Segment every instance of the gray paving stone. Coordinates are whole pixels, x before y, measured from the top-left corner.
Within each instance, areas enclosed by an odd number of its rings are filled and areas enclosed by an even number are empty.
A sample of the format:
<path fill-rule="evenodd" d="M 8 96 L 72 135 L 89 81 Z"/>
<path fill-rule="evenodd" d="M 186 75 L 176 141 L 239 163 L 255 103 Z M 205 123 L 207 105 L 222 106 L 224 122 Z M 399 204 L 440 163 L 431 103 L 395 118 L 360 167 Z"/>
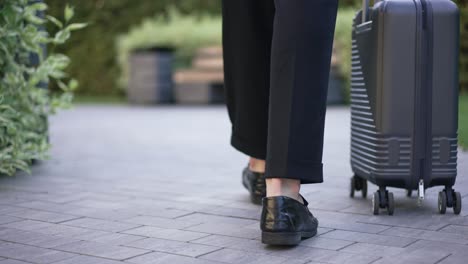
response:
<path fill-rule="evenodd" d="M 304 246 L 318 248 L 332 250 L 338 250 L 346 247 L 355 243 L 355 242 L 343 240 L 325 238 L 323 237 L 316 237 L 301 241 L 301 246 Z"/>
<path fill-rule="evenodd" d="M 227 207 L 223 206 L 223 207 L 219 206 L 217 207 L 210 208 L 199 210 L 198 211 L 198 212 L 202 212 L 204 213 L 223 216 L 243 218 L 257 220 L 260 218 L 260 210 L 258 209 L 243 209 Z"/>
<path fill-rule="evenodd" d="M 29 208 L 32 209 L 41 210 L 49 212 L 55 212 L 60 213 L 68 211 L 66 210 L 70 210 L 73 208 L 79 208 L 79 207 L 68 204 L 59 204 L 51 202 L 41 201 L 29 201 L 22 203 L 16 205 L 19 207 Z"/>
<path fill-rule="evenodd" d="M 449 225 L 439 230 L 439 231 L 444 232 L 458 234 L 462 235 L 466 238 L 468 239 L 468 226 L 454 225 Z"/>
<path fill-rule="evenodd" d="M 202 224 L 190 227 L 185 230 L 188 230 L 210 234 L 215 234 L 222 235 L 231 236 L 250 239 L 258 237 L 261 231 L 258 228 L 257 230 L 239 227 L 238 225 L 226 224 L 220 224 L 222 223 L 214 225 L 212 224 Z"/>
<path fill-rule="evenodd" d="M 228 236 L 216 235 L 210 235 L 205 237 L 191 241 L 191 242 L 199 244 L 203 244 L 208 245 L 220 247 L 232 247 L 238 244 L 242 244 L 246 243 L 251 240 L 249 239 L 241 238 Z M 258 240 L 254 242 L 258 243 Z"/>
<path fill-rule="evenodd" d="M 353 254 L 342 252 L 334 252 L 329 254 L 328 254 L 315 258 L 313 258 L 314 261 L 327 263 L 340 264 L 344 263 L 349 264 L 364 264 L 373 263 L 377 260 L 381 258 L 377 256 L 373 256 L 362 254 Z"/>
<path fill-rule="evenodd" d="M 378 234 L 372 234 L 355 232 L 349 231 L 339 230 L 335 230 L 320 236 L 326 238 L 346 240 L 351 241 L 367 243 L 386 246 L 404 247 L 416 241 L 416 238 L 404 237 L 387 236 Z"/>
<path fill-rule="evenodd" d="M 27 210 L 18 211 L 10 213 L 9 214 L 9 215 L 25 219 L 37 220 L 42 221 L 54 223 L 57 223 L 74 219 L 78 218 L 79 217 L 75 216 L 44 211 L 31 209 L 25 209 Z"/>
<path fill-rule="evenodd" d="M 43 263 L 50 263 L 70 258 L 74 256 L 74 254 L 48 249 L 13 243 L 5 243 L 0 246 L 0 256 L 3 257 L 18 260 L 36 263 L 42 264 Z"/>
<path fill-rule="evenodd" d="M 66 204 L 67 206 L 72 205 L 70 206 L 85 207 L 94 208 L 98 209 L 113 210 L 120 209 L 126 206 L 120 202 L 105 201 L 101 201 L 93 199 L 84 199 L 82 200 L 71 202 Z"/>
<path fill-rule="evenodd" d="M 386 263 L 391 264 L 389 263 L 402 264 L 413 263 L 417 264 L 422 263 L 437 263 L 445 258 L 449 256 L 449 254 L 443 252 L 428 250 L 424 250 L 416 250 L 409 254 L 401 254 L 397 257 L 393 256 L 387 257 L 382 258 L 372 263 L 382 264 Z"/>
<path fill-rule="evenodd" d="M 464 245 L 446 242 L 435 241 L 419 240 L 406 248 L 402 255 L 413 255 L 413 252 L 417 251 L 428 252 L 437 252 L 438 256 L 442 256 L 446 255 L 447 257 L 443 258 L 439 263 L 465 263 L 468 258 L 468 245 Z"/>
<path fill-rule="evenodd" d="M 388 246 L 379 245 L 367 243 L 355 243 L 353 244 L 348 246 L 341 249 L 340 251 L 345 252 L 357 254 L 362 255 L 360 254 L 382 257 L 390 257 L 397 256 L 402 253 L 405 252 L 405 248 Z"/>
<path fill-rule="evenodd" d="M 78 239 L 86 240 L 109 233 L 103 231 L 77 227 L 69 226 L 58 224 L 50 224 L 49 226 L 45 226 L 41 228 L 34 229 L 33 231 L 39 233 L 53 235 L 73 238 Z"/>
<path fill-rule="evenodd" d="M 178 220 L 182 220 L 201 223 L 216 223 L 237 225 L 244 226 L 253 224 L 254 226 L 255 224 L 258 229 L 259 223 L 257 220 L 254 220 L 242 218 L 230 217 L 216 215 L 197 213 L 193 213 L 195 214 L 192 214 L 177 218 Z M 258 207 L 256 210 L 260 210 Z"/>
<path fill-rule="evenodd" d="M 443 232 L 429 231 L 425 230 L 408 228 L 397 227 L 393 227 L 381 233 L 382 235 L 393 236 L 428 240 L 446 242 L 462 244 L 468 244 L 468 240 L 467 237 L 460 234 L 456 234 Z"/>
<path fill-rule="evenodd" d="M 152 238 L 148 238 L 146 239 L 140 240 L 133 242 L 124 244 L 127 246 L 144 249 L 175 254 L 187 256 L 191 257 L 195 257 L 209 253 L 221 249 L 218 247 L 198 244 L 176 241 L 162 239 Z"/>
<path fill-rule="evenodd" d="M 43 234 L 30 231 L 25 231 L 13 229 L 5 229 L 0 231 L 0 240 L 24 244 L 34 246 L 45 248 L 50 248 L 77 241 L 76 239 L 68 238 L 57 236 Z"/>
<path fill-rule="evenodd" d="M 466 254 L 458 253 L 454 253 L 439 261 L 438 264 L 465 264 L 467 261 L 468 256 Z"/>
<path fill-rule="evenodd" d="M 374 224 L 379 224 L 389 226 L 395 226 L 413 228 L 432 230 L 438 230 L 446 226 L 449 218 L 445 215 L 438 215 L 431 212 L 430 214 L 418 212 L 413 211 L 405 212 L 404 217 L 392 217 L 372 216 L 359 220 L 360 222 Z"/>
<path fill-rule="evenodd" d="M 121 264 L 124 262 L 95 257 L 82 255 L 78 255 L 69 259 L 64 260 L 57 262 L 52 263 L 54 264 Z"/>
<path fill-rule="evenodd" d="M 323 227 L 334 229 L 346 230 L 351 231 L 367 233 L 377 233 L 381 232 L 390 228 L 389 226 L 377 225 L 361 223 L 346 222 L 329 219 L 323 219 L 319 218 L 320 224 Z"/>
<path fill-rule="evenodd" d="M 267 252 L 266 245 L 262 243 L 258 240 L 233 237 L 228 236 L 214 235 L 210 235 L 210 236 L 195 240 L 190 242 L 200 244 L 204 244 L 213 246 L 222 247 L 240 250 L 248 252 L 265 253 Z"/>
<path fill-rule="evenodd" d="M 95 237 L 88 239 L 91 241 L 107 244 L 114 245 L 124 245 L 124 244 L 132 242 L 146 238 L 147 237 L 118 233 L 110 233 Z"/>
<path fill-rule="evenodd" d="M 49 223 L 33 220 L 23 220 L 21 221 L 13 222 L 1 225 L 2 227 L 11 228 L 28 231 L 37 230 L 37 229 L 46 228 L 51 226 L 54 225 Z"/>
<path fill-rule="evenodd" d="M 122 233 L 149 237 L 181 241 L 189 241 L 197 239 L 203 237 L 210 235 L 209 234 L 197 232 L 188 231 L 175 229 L 161 228 L 149 226 L 140 227 L 125 231 Z"/>
<path fill-rule="evenodd" d="M 132 211 L 141 215 L 153 216 L 167 218 L 171 219 L 187 215 L 193 213 L 193 211 L 187 210 L 183 210 L 171 208 L 158 208 L 157 210 L 150 208 L 130 208 L 129 211 Z"/>
<path fill-rule="evenodd" d="M 67 221 L 60 224 L 64 225 L 94 229 L 104 231 L 115 232 L 119 232 L 135 228 L 141 225 L 135 224 L 125 223 L 113 221 L 99 219 L 87 218 L 79 218 L 79 219 Z"/>
<path fill-rule="evenodd" d="M 228 143 L 230 127 L 224 107 L 165 107 L 81 106 L 73 110 L 51 117 L 52 160 L 34 165 L 32 175 L 21 173 L 14 177 L 0 177 L 0 248 L 9 254 L 13 251 L 27 263 L 43 252 L 42 262 L 47 263 L 55 257 L 59 264 L 104 264 L 123 263 L 107 258 L 116 256 L 143 263 L 206 263 L 219 254 L 229 262 L 237 262 L 236 257 L 240 252 L 258 262 L 263 258 L 286 259 L 288 264 L 389 262 L 396 263 L 424 263 L 436 261 L 443 263 L 456 263 L 467 259 L 467 246 L 468 206 L 463 208 L 461 216 L 437 214 L 437 188 L 427 189 L 425 202 L 418 208 L 415 198 L 407 199 L 403 190 L 391 189 L 395 194 L 396 208 L 395 215 L 370 215 L 370 199 L 348 198 L 349 178 L 351 174 L 349 160 L 349 137 L 344 137 L 343 131 L 349 131 L 349 108 L 328 108 L 325 136 L 324 163 L 325 183 L 318 185 L 305 185 L 300 189 L 310 204 L 310 209 L 321 221 L 317 238 L 305 240 L 297 247 L 289 248 L 265 246 L 260 240 L 259 219 L 261 207 L 250 203 L 248 194 L 240 182 L 240 172 L 247 162 L 246 157 L 231 148 Z M 459 152 L 459 175 L 455 188 L 463 194 L 468 205 L 468 153 Z M 369 194 L 375 190 L 377 186 L 369 185 Z M 142 250 L 142 254 L 136 256 L 134 250 Z M 54 248 L 68 248 L 64 252 Z M 128 234 L 131 229 L 139 234 Z M 160 238 L 145 238 L 150 235 Z"/>
<path fill-rule="evenodd" d="M 191 217 L 186 218 L 171 219 L 159 217 L 149 216 L 138 216 L 124 220 L 124 222 L 132 223 L 142 225 L 152 226 L 156 227 L 174 229 L 181 229 L 192 226 L 202 223 L 202 222 L 195 219 L 193 221 Z"/>
<path fill-rule="evenodd" d="M 112 220 L 116 221 L 126 219 L 137 216 L 138 214 L 134 212 L 131 212 L 127 210 L 108 210 L 92 208 L 74 208 L 65 212 L 68 214 L 83 217 L 87 217 L 91 218 L 107 220 Z"/>
<path fill-rule="evenodd" d="M 74 253 L 99 257 L 117 260 L 122 260 L 147 253 L 150 251 L 146 250 L 121 246 L 109 245 L 101 243 L 86 241 L 80 241 L 55 247 L 55 249 Z"/>
<path fill-rule="evenodd" d="M 2 224 L 6 224 L 19 221 L 24 220 L 21 218 L 15 217 L 7 215 L 0 215 L 0 225 Z"/>
<path fill-rule="evenodd" d="M 303 262 L 309 262 L 315 259 L 329 256 L 331 254 L 336 254 L 337 251 L 328 250 L 324 249 L 308 247 L 299 245 L 295 247 L 284 247 L 266 246 L 265 249 L 269 255 L 271 255 L 291 259 L 297 260 Z"/>
<path fill-rule="evenodd" d="M 29 264 L 32 262 L 26 262 L 17 260 L 9 259 L 0 259 L 0 263 L 3 264 Z"/>
<path fill-rule="evenodd" d="M 201 259 L 171 254 L 159 252 L 154 252 L 126 260 L 126 262 L 130 263 L 139 264 L 164 264 L 168 263 L 187 264 L 211 264 L 222 263 L 220 262 L 207 260 L 205 259 Z"/>
<path fill-rule="evenodd" d="M 265 263 L 273 264 L 278 263 L 286 263 L 288 259 L 281 257 L 273 256 L 264 254 L 254 253 L 231 249 L 222 249 L 202 256 L 199 258 L 209 260 L 218 261 L 226 263 L 241 264 L 251 264 L 256 263 L 260 264 Z"/>
<path fill-rule="evenodd" d="M 15 211 L 20 211 L 24 210 L 24 208 L 11 206 L 10 205 L 6 205 L 2 204 L 1 206 L 0 204 L 0 215 L 6 215 L 10 213 L 17 212 Z"/>

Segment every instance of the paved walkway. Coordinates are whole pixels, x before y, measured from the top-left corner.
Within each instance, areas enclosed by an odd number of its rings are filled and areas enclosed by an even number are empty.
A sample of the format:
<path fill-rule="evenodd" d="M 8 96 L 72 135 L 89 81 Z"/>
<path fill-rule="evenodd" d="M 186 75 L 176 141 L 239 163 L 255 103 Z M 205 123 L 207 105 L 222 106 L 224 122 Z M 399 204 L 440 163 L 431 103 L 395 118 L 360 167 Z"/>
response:
<path fill-rule="evenodd" d="M 251 204 L 240 180 L 240 172 L 247 160 L 228 146 L 229 125 L 224 107 L 158 108 L 133 108 L 121 106 L 82 106 L 51 118 L 52 160 L 35 165 L 32 175 L 21 175 L 0 178 L 0 264 L 41 263 L 82 264 L 231 263 L 441 263 L 467 263 L 468 253 L 468 153 L 460 154 L 459 176 L 456 188 L 463 193 L 465 206 L 460 216 L 454 216 L 451 210 L 445 215 L 437 214 L 436 195 L 440 188 L 427 191 L 428 199 L 418 208 L 415 198 L 407 199 L 403 190 L 395 190 L 396 207 L 395 216 L 382 215 L 373 217 L 370 212 L 370 199 L 348 198 L 348 184 L 351 173 L 349 163 L 349 112 L 347 108 L 330 108 L 327 117 L 325 156 L 325 183 L 321 185 L 308 185 L 303 188 L 303 193 L 310 202 L 310 207 L 320 220 L 319 236 L 305 241 L 298 247 L 268 247 L 259 242 L 259 207 Z"/>

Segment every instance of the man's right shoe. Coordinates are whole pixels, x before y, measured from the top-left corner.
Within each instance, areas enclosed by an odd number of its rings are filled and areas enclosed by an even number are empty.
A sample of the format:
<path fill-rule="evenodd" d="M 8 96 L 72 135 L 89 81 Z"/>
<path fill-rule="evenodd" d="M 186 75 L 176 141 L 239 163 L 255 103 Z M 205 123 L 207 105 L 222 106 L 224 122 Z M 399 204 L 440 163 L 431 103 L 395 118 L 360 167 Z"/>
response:
<path fill-rule="evenodd" d="M 318 221 L 307 208 L 308 202 L 301 196 L 305 204 L 303 204 L 292 198 L 285 196 L 275 196 L 273 197 L 266 197 L 262 199 L 263 207 L 260 225 L 262 233 L 262 243 L 272 245 L 296 245 L 300 243 L 302 239 L 313 237 L 317 234 Z"/>
<path fill-rule="evenodd" d="M 266 183 L 264 173 L 260 173 L 251 171 L 248 166 L 243 170 L 242 175 L 242 182 L 245 188 L 249 191 L 250 195 L 251 201 L 255 204 L 261 205 L 262 201 L 262 200 L 266 195 Z"/>

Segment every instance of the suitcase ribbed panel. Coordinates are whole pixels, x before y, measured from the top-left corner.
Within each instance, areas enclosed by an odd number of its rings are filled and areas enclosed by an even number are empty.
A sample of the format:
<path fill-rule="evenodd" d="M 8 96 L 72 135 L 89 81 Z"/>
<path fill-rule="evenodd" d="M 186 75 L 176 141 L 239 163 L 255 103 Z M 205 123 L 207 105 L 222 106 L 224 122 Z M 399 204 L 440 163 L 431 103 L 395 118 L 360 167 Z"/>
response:
<path fill-rule="evenodd" d="M 353 35 L 352 46 L 351 99 L 351 164 L 354 171 L 358 171 L 367 175 L 360 175 L 372 181 L 381 176 L 388 178 L 401 179 L 409 179 L 411 172 L 411 137 L 390 137 L 379 134 L 376 128 L 372 110 L 367 91 L 356 41 Z M 455 178 L 457 171 L 457 138 L 446 138 L 434 137 L 432 141 L 432 173 L 431 178 L 436 179 Z M 397 141 L 399 146 L 398 150 L 398 160 L 396 164 L 391 164 L 390 155 L 391 157 L 389 141 Z M 448 142 L 449 154 L 444 162 L 441 158 L 441 148 L 440 143 L 442 139 Z"/>
<path fill-rule="evenodd" d="M 363 75 L 359 53 L 355 39 L 352 39 L 352 63 L 351 90 L 351 163 L 353 167 L 367 174 L 366 176 L 373 175 L 383 175 L 399 177 L 406 177 L 410 172 L 410 163 L 411 143 L 409 138 L 391 138 L 380 135 L 376 130 L 375 123 L 365 85 L 364 75 Z M 390 163 L 389 141 L 397 139 L 399 143 L 399 159 L 396 165 Z"/>
<path fill-rule="evenodd" d="M 432 155 L 433 153 L 432 162 L 432 176 L 449 177 L 455 177 L 457 174 L 457 162 L 458 146 L 458 142 L 457 138 L 442 138 L 434 137 L 432 141 Z M 449 141 L 449 149 L 450 153 L 448 159 L 444 162 L 441 158 L 442 154 L 441 153 L 441 148 L 440 143 L 441 139 Z"/>

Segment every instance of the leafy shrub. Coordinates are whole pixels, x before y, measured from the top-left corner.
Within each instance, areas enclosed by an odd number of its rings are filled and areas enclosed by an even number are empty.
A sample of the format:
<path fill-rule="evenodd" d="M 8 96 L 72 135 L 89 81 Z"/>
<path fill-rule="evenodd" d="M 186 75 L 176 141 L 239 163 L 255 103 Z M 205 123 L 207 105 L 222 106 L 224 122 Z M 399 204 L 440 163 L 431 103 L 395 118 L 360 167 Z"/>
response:
<path fill-rule="evenodd" d="M 349 102 L 350 77 L 351 73 L 351 45 L 352 29 L 352 25 L 356 10 L 352 8 L 343 8 L 339 10 L 336 23 L 335 38 L 335 44 L 337 51 L 337 55 L 340 63 L 339 68 L 341 74 L 345 80 L 345 86 L 346 92 L 344 93 L 346 96 L 345 101 Z"/>
<path fill-rule="evenodd" d="M 166 19 L 159 16 L 149 19 L 144 20 L 142 24 L 133 28 L 126 34 L 119 36 L 117 42 L 118 59 L 122 72 L 118 85 L 122 88 L 126 88 L 128 77 L 128 64 L 129 54 L 133 51 L 138 49 L 156 47 L 168 47 L 176 49 L 176 67 L 182 67 L 187 66 L 190 62 L 196 50 L 201 47 L 214 44 L 221 45 L 222 34 L 221 31 L 221 17 L 205 15 L 203 16 L 183 15 L 176 10 L 172 10 Z"/>
<path fill-rule="evenodd" d="M 0 174 L 12 175 L 18 169 L 29 171 L 30 160 L 46 158 L 49 146 L 47 138 L 47 115 L 59 108 L 68 106 L 72 96 L 72 92 L 77 86 L 77 82 L 73 79 L 69 80 L 64 70 L 70 62 L 69 58 L 63 54 L 55 53 L 43 54 L 43 46 L 49 44 L 53 48 L 58 45 L 62 44 L 71 36 L 71 31 L 83 28 L 86 24 L 68 24 L 73 16 L 73 9 L 69 7 L 65 8 L 64 23 L 48 15 L 46 20 L 38 16 L 38 12 L 46 11 L 47 5 L 42 3 L 29 4 L 30 0 L 3 0 L 0 4 Z M 46 89 L 39 88 L 45 83 L 54 82 L 64 91 L 59 94 L 52 94 Z M 44 31 L 39 28 L 49 22 L 50 22 L 60 29 L 51 37 Z M 31 54 L 37 56 L 39 63 L 31 66 Z"/>

